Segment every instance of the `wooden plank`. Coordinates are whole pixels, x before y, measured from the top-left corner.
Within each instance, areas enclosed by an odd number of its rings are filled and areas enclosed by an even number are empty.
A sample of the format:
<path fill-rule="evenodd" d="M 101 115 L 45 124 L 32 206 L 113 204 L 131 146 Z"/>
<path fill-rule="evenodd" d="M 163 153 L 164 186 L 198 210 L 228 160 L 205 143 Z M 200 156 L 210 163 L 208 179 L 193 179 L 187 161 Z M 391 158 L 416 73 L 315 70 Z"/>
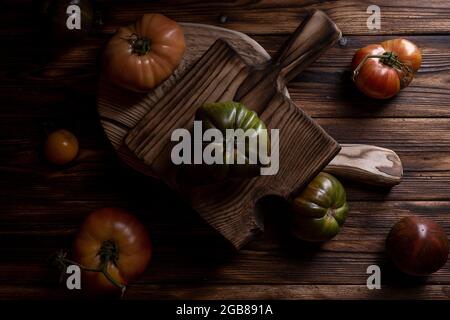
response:
<path fill-rule="evenodd" d="M 420 286 L 383 286 L 381 290 L 368 290 L 366 286 L 360 285 L 238 285 L 175 285 L 135 284 L 127 289 L 124 299 L 129 300 L 137 299 L 142 300 L 244 300 L 266 300 L 281 299 L 285 300 L 316 299 L 350 300 L 357 299 L 387 299 L 402 300 L 406 299 L 433 300 L 447 300 L 450 296 L 450 285 L 428 285 L 426 291 Z M 77 292 L 69 291 L 55 285 L 50 287 L 44 286 L 0 286 L 0 299 L 4 300 L 25 299 L 36 299 L 40 300 L 49 299 L 55 300 L 70 299 L 78 299 L 82 297 Z"/>
<path fill-rule="evenodd" d="M 146 202 L 137 197 L 141 196 L 146 200 L 145 193 L 142 189 L 149 190 L 159 189 L 166 191 L 165 200 L 178 196 L 162 183 L 142 176 L 128 168 L 121 167 L 119 163 L 111 164 L 97 162 L 80 163 L 66 170 L 56 170 L 41 162 L 28 166 L 3 165 L 0 169 L 2 177 L 0 184 L 2 191 L 2 197 L 6 198 L 11 197 L 17 201 L 37 201 L 41 199 L 60 201 L 66 199 L 69 195 L 71 200 L 77 201 L 90 201 L 94 200 L 111 201 L 118 199 L 125 199 L 135 193 L 135 200 L 139 203 Z M 432 167 L 418 171 L 405 171 L 402 183 L 390 190 L 351 182 L 343 180 L 350 200 L 392 201 L 409 200 L 444 200 L 449 199 L 450 189 L 450 173 L 448 169 L 437 171 L 426 171 L 434 169 Z M 431 154 L 425 151 L 417 154 L 426 160 Z M 17 175 L 26 175 L 27 178 L 17 179 Z M 130 187 L 133 183 L 137 187 Z M 441 158 L 447 160 L 447 156 Z"/>
<path fill-rule="evenodd" d="M 158 285 L 146 284 L 144 285 L 136 285 L 131 288 L 127 294 L 126 299 L 133 299 L 145 297 L 145 299 L 187 299 L 212 300 L 231 299 L 254 300 L 289 299 L 293 300 L 304 299 L 331 299 L 335 300 L 358 299 L 432 299 L 434 300 L 450 298 L 450 286 L 446 285 L 428 285 L 426 291 L 420 286 L 408 286 L 404 287 L 388 286 L 382 286 L 382 290 L 368 290 L 367 286 L 361 285 L 251 285 L 216 285 L 212 286 L 190 285 Z"/>
<path fill-rule="evenodd" d="M 413 148 L 417 148 L 423 150 L 445 150 L 449 147 L 450 135 L 450 122 L 444 118 L 420 119 L 398 118 L 388 118 L 384 119 L 370 118 L 362 118 L 358 119 L 346 118 L 339 119 L 331 118 L 320 118 L 316 120 L 324 129 L 340 143 L 352 143 L 356 141 L 360 143 L 380 146 L 392 149 L 395 151 L 406 150 Z"/>
<path fill-rule="evenodd" d="M 450 32 L 450 6 L 447 1 L 437 0 L 422 2 L 411 0 L 390 1 L 386 0 L 379 0 L 375 3 L 381 7 L 381 30 L 368 30 L 366 22 L 370 14 L 366 13 L 367 7 L 374 2 L 353 0 L 328 1 L 324 2 L 287 0 L 279 1 L 275 0 L 257 1 L 239 1 L 235 2 L 223 1 L 181 1 L 176 0 L 164 1 L 160 0 L 151 2 L 137 1 L 130 2 L 124 1 L 111 5 L 111 1 L 97 1 L 100 9 L 103 13 L 103 32 L 112 32 L 119 26 L 135 20 L 145 12 L 157 12 L 162 13 L 180 22 L 190 22 L 203 23 L 223 26 L 251 34 L 266 34 L 289 33 L 293 31 L 301 20 L 306 16 L 308 11 L 315 9 L 324 10 L 336 23 L 342 27 L 344 34 L 403 34 L 420 33 L 433 34 Z M 12 25 L 15 32 L 29 32 L 32 28 L 31 21 L 26 25 L 29 16 L 34 14 L 32 5 L 11 4 L 6 7 L 1 16 L 6 28 L 2 28 L 0 32 L 1 37 L 11 35 Z M 22 25 L 17 25 L 17 21 L 21 21 Z"/>
<path fill-rule="evenodd" d="M 224 25 L 229 28 L 251 34 L 268 33 L 272 34 L 292 32 L 299 20 L 304 18 L 309 10 L 316 9 L 324 10 L 338 25 L 342 26 L 343 34 L 371 34 L 375 33 L 392 34 L 410 34 L 412 29 L 417 33 L 448 33 L 450 29 L 449 17 L 450 13 L 450 6 L 445 1 L 435 0 L 420 3 L 412 0 L 392 1 L 386 0 L 376 1 L 382 9 L 382 29 L 373 31 L 368 30 L 366 22 L 369 16 L 366 12 L 368 6 L 373 3 L 366 1 L 349 0 L 318 3 L 311 1 L 300 2 L 293 0 L 285 0 L 281 3 L 275 0 L 264 1 L 232 4 L 225 2 L 216 3 L 200 1 L 183 4 L 170 5 L 166 2 L 156 3 L 151 5 L 144 3 L 137 5 L 122 4 L 111 9 L 105 16 L 105 20 L 114 25 L 134 20 L 143 12 L 148 11 L 161 12 L 177 20 L 185 22 L 198 22 L 216 25 Z M 219 22 L 225 18 L 225 23 Z M 273 24 L 274 19 L 278 22 Z"/>
<path fill-rule="evenodd" d="M 420 172 L 413 172 L 409 173 L 405 173 L 401 184 L 392 188 L 391 190 L 382 189 L 370 186 L 347 182 L 345 184 L 349 199 L 356 200 L 386 201 L 427 200 L 434 200 L 436 201 L 449 199 L 450 185 L 449 187 L 450 175 L 448 172 L 441 173 L 437 172 L 426 173 Z"/>
<path fill-rule="evenodd" d="M 411 86 L 402 91 L 397 97 L 388 101 L 381 101 L 370 99 L 359 93 L 350 80 L 349 67 L 354 52 L 360 47 L 388 39 L 391 36 L 348 36 L 346 46 L 336 46 L 328 51 L 299 77 L 290 83 L 289 90 L 293 101 L 299 105 L 309 114 L 315 117 L 450 117 L 450 91 L 447 84 L 450 78 L 450 66 L 448 60 L 450 53 L 450 35 L 440 36 L 415 36 L 407 37 L 422 47 L 424 58 L 423 65 Z M 43 54 L 41 47 L 31 48 L 25 56 L 21 50 L 6 51 L 1 56 L 6 55 L 0 62 L 4 71 L 0 74 L 0 93 L 5 100 L 5 113 L 12 117 L 27 114 L 46 115 L 37 107 L 61 111 L 60 104 L 64 103 L 72 113 L 85 104 L 82 99 L 96 99 L 91 95 L 96 89 L 96 79 L 98 71 L 98 56 L 105 39 L 101 37 L 86 40 L 48 64 L 34 61 L 35 57 Z M 273 55 L 285 40 L 286 36 L 255 36 L 255 39 L 259 42 Z"/>
<path fill-rule="evenodd" d="M 117 199 L 112 202 L 108 200 L 74 201 L 64 200 L 60 201 L 44 200 L 26 203 L 6 200 L 0 209 L 0 222 L 2 226 L 0 236 L 7 238 L 22 238 L 19 242 L 13 241 L 9 242 L 12 247 L 33 248 L 46 251 L 46 246 L 41 246 L 40 241 L 46 243 L 58 237 L 70 238 L 86 215 L 95 209 L 109 205 L 125 207 L 133 211 L 144 224 L 148 226 L 153 239 L 159 243 L 161 247 L 167 250 L 178 244 L 180 248 L 187 248 L 194 243 L 198 246 L 205 248 L 214 246 L 220 238 L 208 225 L 191 210 L 185 210 L 185 204 L 176 199 L 172 199 L 168 196 L 163 200 L 165 192 L 161 190 L 161 194 L 155 194 L 155 200 L 150 204 L 135 203 L 133 199 Z M 384 202 L 376 201 L 350 201 L 351 212 L 343 230 L 338 237 L 327 243 L 322 247 L 327 251 L 346 253 L 350 252 L 383 253 L 383 241 L 391 225 L 406 215 L 415 214 L 431 218 L 443 226 L 445 230 L 450 232 L 450 201 L 388 201 Z M 276 251 L 285 245 L 280 238 L 287 214 L 280 200 L 265 199 L 263 212 L 266 216 L 266 234 L 247 246 L 246 250 L 257 251 Z M 204 241 L 203 237 L 216 241 L 213 246 L 209 241 Z M 61 244 L 56 240 L 52 247 L 56 248 Z M 271 217 L 273 212 L 277 212 L 278 218 Z M 186 238 L 185 243 L 178 243 L 182 238 Z M 219 246 L 225 249 L 225 242 Z M 35 237 L 37 241 L 29 241 Z M 184 228 L 187 224 L 191 228 Z"/>
<path fill-rule="evenodd" d="M 347 253 L 337 253 L 315 250 L 308 250 L 299 246 L 271 252 L 258 252 L 242 250 L 241 254 L 232 256 L 219 248 L 183 248 L 163 250 L 159 247 L 155 251 L 151 265 L 138 282 L 145 284 L 179 284 L 196 283 L 205 285 L 222 284 L 314 284 L 365 285 L 367 280 L 367 268 L 372 265 L 376 265 L 380 267 L 384 285 L 394 285 L 403 286 L 408 283 L 417 285 L 450 284 L 450 273 L 448 264 L 431 276 L 424 279 L 412 279 L 399 273 L 386 259 L 384 254 L 368 254 L 351 252 Z M 28 250 L 21 250 L 17 249 L 18 253 L 31 255 L 34 259 L 27 259 L 8 261 L 4 261 L 0 266 L 2 285 L 32 286 L 37 285 L 49 285 L 58 278 L 58 271 L 50 268 L 45 262 L 48 256 L 37 256 L 46 253 L 38 249 Z"/>
<path fill-rule="evenodd" d="M 1 168 L 5 170 L 10 170 L 14 172 L 21 172 L 53 176 L 63 176 L 64 172 L 68 172 L 72 175 L 79 173 L 89 174 L 88 167 L 98 171 L 98 167 L 103 168 L 108 168 L 112 166 L 118 170 L 126 170 L 116 158 L 112 149 L 107 145 L 103 145 L 103 141 L 98 141 L 90 136 L 83 136 L 83 145 L 78 157 L 75 162 L 76 165 L 70 168 L 55 168 L 45 163 L 40 154 L 39 146 L 42 142 L 38 139 L 13 139 L 3 140 L 1 149 L 0 158 L 2 162 Z M 410 150 L 399 150 L 398 154 L 407 172 L 444 172 L 450 170 L 450 153 L 443 151 L 430 151 L 411 148 Z"/>
<path fill-rule="evenodd" d="M 433 162 L 427 160 L 426 153 L 414 159 L 412 152 L 432 152 L 440 155 L 440 159 L 446 159 L 445 152 L 449 150 L 450 142 L 450 124 L 447 118 L 362 118 L 358 119 L 348 118 L 318 118 L 317 122 L 332 136 L 341 143 L 360 143 L 380 146 L 392 149 L 401 155 L 407 153 L 411 164 L 418 160 L 415 166 L 418 167 L 424 161 L 429 164 Z M 32 152 L 38 152 L 38 144 L 45 136 L 42 124 L 31 119 L 25 118 L 15 118 L 1 117 L 0 122 L 1 133 L 0 142 L 5 152 L 14 157 L 15 148 L 19 148 L 25 151 Z M 86 115 L 92 114 L 91 118 L 86 120 L 74 119 L 72 115 L 61 112 L 61 118 L 56 124 L 68 124 L 81 138 L 81 148 L 105 150 L 108 145 L 103 138 L 99 125 L 94 117 L 95 112 L 87 110 Z M 441 171 L 445 166 L 445 162 L 440 164 Z M 408 172 L 408 165 L 404 165 L 405 169 Z M 18 131 L 18 127 L 25 128 Z M 53 169 L 48 166 L 48 170 Z M 79 111 L 84 115 L 86 113 Z"/>

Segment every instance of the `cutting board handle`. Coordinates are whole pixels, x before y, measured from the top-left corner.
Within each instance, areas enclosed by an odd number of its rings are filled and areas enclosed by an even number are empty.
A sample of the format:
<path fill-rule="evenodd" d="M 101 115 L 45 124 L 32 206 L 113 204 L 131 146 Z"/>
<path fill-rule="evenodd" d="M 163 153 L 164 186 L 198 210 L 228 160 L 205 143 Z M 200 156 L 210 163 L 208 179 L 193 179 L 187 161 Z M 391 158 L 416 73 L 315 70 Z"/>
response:
<path fill-rule="evenodd" d="M 341 148 L 340 152 L 328 165 L 324 170 L 336 176 L 363 183 L 384 187 L 393 187 L 401 182 L 403 175 L 403 168 L 402 163 L 399 157 L 394 151 L 384 148 L 369 145 L 357 144 L 341 144 Z"/>
<path fill-rule="evenodd" d="M 254 69 L 251 75 L 240 86 L 235 98 L 243 103 L 249 108 L 258 113 L 263 111 L 261 108 L 278 92 L 284 92 L 287 83 L 296 77 L 341 37 L 342 33 L 333 21 L 323 11 L 315 10 L 304 20 L 289 38 L 270 62 L 264 65 L 253 66 Z M 259 96 L 256 102 L 254 96 Z"/>
<path fill-rule="evenodd" d="M 287 83 L 299 75 L 308 65 L 314 61 L 327 49 L 336 43 L 341 37 L 342 33 L 333 21 L 322 11 L 316 10 L 307 18 L 299 26 L 281 48 L 272 61 L 279 75 L 278 79 L 279 89 L 283 89 Z"/>

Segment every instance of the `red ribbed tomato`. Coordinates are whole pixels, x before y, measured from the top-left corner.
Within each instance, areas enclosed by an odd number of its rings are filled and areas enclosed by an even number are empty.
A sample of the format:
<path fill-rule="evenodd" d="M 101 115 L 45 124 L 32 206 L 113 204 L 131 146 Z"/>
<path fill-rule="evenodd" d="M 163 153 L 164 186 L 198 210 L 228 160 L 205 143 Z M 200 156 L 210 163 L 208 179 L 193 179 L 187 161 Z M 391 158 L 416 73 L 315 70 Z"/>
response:
<path fill-rule="evenodd" d="M 83 287 L 91 291 L 103 293 L 113 291 L 119 288 L 124 289 L 127 284 L 134 281 L 145 271 L 151 256 L 151 244 L 145 227 L 132 215 L 123 209 L 115 208 L 104 208 L 95 211 L 89 215 L 81 227 L 75 240 L 73 251 L 73 259 L 84 269 L 82 279 Z"/>
<path fill-rule="evenodd" d="M 399 91 L 409 85 L 418 69 L 420 69 L 422 58 L 420 49 L 413 43 L 405 39 L 394 39 L 385 41 L 380 44 L 372 44 L 358 50 L 355 54 L 352 62 L 353 76 L 353 80 L 360 91 L 373 98 L 382 99 L 390 98 L 397 94 Z"/>
<path fill-rule="evenodd" d="M 103 69 L 106 76 L 110 81 L 118 85 L 127 89 L 140 92 L 150 90 L 169 77 L 179 64 L 185 51 L 185 43 L 183 31 L 179 25 L 174 21 L 160 14 L 145 14 L 135 23 L 128 26 L 120 28 L 108 43 L 105 49 L 103 59 Z"/>

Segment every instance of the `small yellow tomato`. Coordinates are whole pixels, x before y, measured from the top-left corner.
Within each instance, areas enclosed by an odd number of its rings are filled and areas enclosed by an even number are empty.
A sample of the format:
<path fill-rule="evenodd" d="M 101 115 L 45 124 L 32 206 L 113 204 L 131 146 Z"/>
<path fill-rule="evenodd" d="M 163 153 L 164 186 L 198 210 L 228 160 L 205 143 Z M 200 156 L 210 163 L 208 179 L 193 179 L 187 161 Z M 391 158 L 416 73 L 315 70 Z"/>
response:
<path fill-rule="evenodd" d="M 49 134 L 45 143 L 45 156 L 48 161 L 53 164 L 59 165 L 63 165 L 67 164 L 75 159 L 78 153 L 79 147 L 77 138 L 70 132 L 66 130 L 61 129 L 53 132 Z"/>

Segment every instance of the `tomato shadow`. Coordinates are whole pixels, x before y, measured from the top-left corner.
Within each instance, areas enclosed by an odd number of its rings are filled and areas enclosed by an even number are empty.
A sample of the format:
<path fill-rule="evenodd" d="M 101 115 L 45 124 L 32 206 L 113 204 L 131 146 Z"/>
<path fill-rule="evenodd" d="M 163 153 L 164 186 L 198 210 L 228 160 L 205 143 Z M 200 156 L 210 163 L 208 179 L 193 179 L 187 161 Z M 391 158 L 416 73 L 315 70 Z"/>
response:
<path fill-rule="evenodd" d="M 383 257 L 383 262 L 379 267 L 383 270 L 382 279 L 382 283 L 394 287 L 417 287 L 424 286 L 428 284 L 432 276 L 414 276 L 406 274 L 400 271 L 392 262 L 384 252 Z"/>
<path fill-rule="evenodd" d="M 373 185 L 336 176 L 339 180 L 344 186 L 346 190 L 348 199 L 353 200 L 384 200 L 388 199 L 391 193 L 395 191 L 398 186 L 386 187 Z"/>
<path fill-rule="evenodd" d="M 303 241 L 292 236 L 290 230 L 291 214 L 289 208 L 289 202 L 283 198 L 278 196 L 266 196 L 258 201 L 257 206 L 258 214 L 263 216 L 265 228 L 264 237 L 266 242 L 276 246 L 280 253 L 284 256 L 290 259 L 300 259 L 311 258 L 319 252 L 323 244 L 311 242 Z"/>
<path fill-rule="evenodd" d="M 389 99 L 381 100 L 372 98 L 367 96 L 360 91 L 358 89 L 352 80 L 352 73 L 349 69 L 341 73 L 338 83 L 336 100 L 343 102 L 348 109 L 345 113 L 353 116 L 362 117 L 370 117 L 379 116 L 386 112 L 386 109 L 394 104 L 397 96 L 395 96 Z"/>

